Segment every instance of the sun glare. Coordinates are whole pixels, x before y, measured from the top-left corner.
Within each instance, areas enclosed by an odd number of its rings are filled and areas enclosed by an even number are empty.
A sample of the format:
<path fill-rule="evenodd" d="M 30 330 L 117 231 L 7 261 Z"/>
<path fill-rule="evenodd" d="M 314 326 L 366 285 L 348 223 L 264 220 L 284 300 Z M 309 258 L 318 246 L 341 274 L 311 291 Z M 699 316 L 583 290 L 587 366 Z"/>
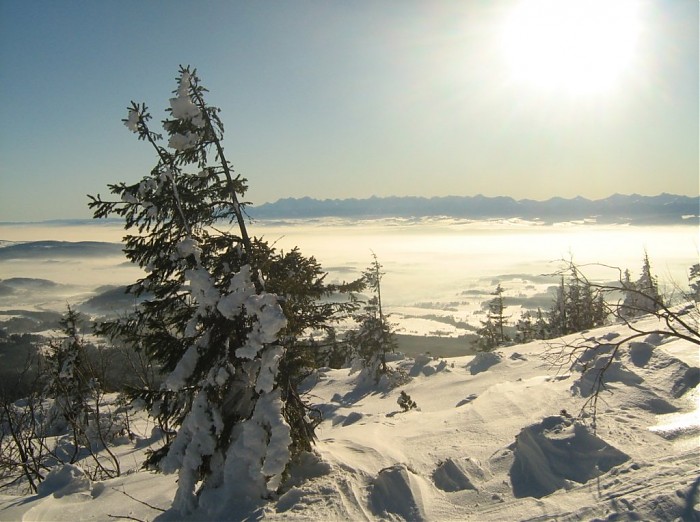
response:
<path fill-rule="evenodd" d="M 618 79 L 632 63 L 640 29 L 639 0 L 522 0 L 510 14 L 506 21 L 503 38 L 504 50 L 513 80 L 547 90 L 565 91 L 572 94 L 587 94 L 604 92 L 613 87 Z"/>

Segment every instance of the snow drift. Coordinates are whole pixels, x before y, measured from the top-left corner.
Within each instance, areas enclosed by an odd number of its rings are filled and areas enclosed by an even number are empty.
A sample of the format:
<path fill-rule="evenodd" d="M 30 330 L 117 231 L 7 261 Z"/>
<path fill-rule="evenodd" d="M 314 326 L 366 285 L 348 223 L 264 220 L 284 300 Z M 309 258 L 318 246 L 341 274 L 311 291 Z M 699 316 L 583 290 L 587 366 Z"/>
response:
<path fill-rule="evenodd" d="M 218 519 L 450 521 L 463 520 L 675 520 L 696 520 L 700 513 L 700 432 L 697 346 L 685 341 L 656 336 L 623 345 L 615 354 L 603 348 L 584 365 L 567 370 L 553 368 L 541 357 L 551 346 L 541 341 L 502 349 L 491 355 L 438 359 L 428 356 L 412 359 L 396 357 L 391 366 L 414 376 L 396 388 L 368 386 L 359 371 L 322 369 L 307 381 L 306 396 L 324 415 L 314 453 L 305 454 L 289 471 L 286 482 L 267 504 L 248 511 L 232 505 L 226 513 L 212 509 Z M 171 506 L 176 485 L 173 477 L 139 470 L 145 449 L 158 447 L 157 437 L 151 437 L 152 422 L 138 412 L 131 423 L 138 437 L 117 447 L 125 473 L 114 479 L 89 482 L 76 467 L 56 468 L 42 487 L 44 494 L 30 497 L 5 491 L 0 496 L 0 520 L 80 520 L 128 517 L 155 521 Z M 599 402 L 594 428 L 590 413 L 578 414 L 589 396 L 590 370 L 604 357 L 613 357 L 609 383 Z M 624 326 L 612 326 L 586 333 L 604 344 L 624 333 Z M 420 407 L 403 413 L 396 402 L 402 390 L 412 397 Z"/>
<path fill-rule="evenodd" d="M 510 471 L 510 479 L 515 497 L 533 497 L 540 498 L 568 486 L 570 479 L 582 484 L 629 460 L 629 456 L 607 444 L 593 433 L 589 427 L 562 416 L 546 417 L 542 422 L 524 428 L 518 435 L 514 444 L 509 447 L 513 454 L 514 459 Z"/>

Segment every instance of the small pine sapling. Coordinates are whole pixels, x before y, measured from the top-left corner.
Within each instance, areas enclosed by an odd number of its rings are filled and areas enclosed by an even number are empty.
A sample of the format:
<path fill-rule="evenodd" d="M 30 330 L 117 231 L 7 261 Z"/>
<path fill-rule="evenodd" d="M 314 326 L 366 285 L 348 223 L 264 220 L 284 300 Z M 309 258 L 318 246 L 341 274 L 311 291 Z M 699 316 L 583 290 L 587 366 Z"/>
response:
<path fill-rule="evenodd" d="M 417 404 L 412 399 L 406 392 L 402 390 L 397 401 L 397 402 L 404 412 L 417 408 Z"/>
<path fill-rule="evenodd" d="M 366 368 L 373 374 L 376 383 L 382 376 L 389 374 L 390 370 L 387 364 L 387 353 L 394 352 L 397 346 L 396 336 L 394 334 L 392 326 L 383 310 L 381 284 L 384 274 L 381 270 L 382 266 L 379 262 L 377 256 L 373 253 L 373 261 L 363 273 L 362 279 L 368 288 L 373 294 L 365 304 L 363 309 L 353 317 L 358 324 L 356 329 L 347 333 L 346 338 L 353 347 Z"/>

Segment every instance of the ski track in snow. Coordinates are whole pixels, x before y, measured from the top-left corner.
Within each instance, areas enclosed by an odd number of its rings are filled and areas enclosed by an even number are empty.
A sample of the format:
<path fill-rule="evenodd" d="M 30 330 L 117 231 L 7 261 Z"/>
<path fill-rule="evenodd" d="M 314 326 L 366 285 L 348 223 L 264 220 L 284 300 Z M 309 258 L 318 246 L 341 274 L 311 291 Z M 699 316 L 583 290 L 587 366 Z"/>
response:
<path fill-rule="evenodd" d="M 624 345 L 610 371 L 609 391 L 602 393 L 594 432 L 587 417 L 582 428 L 574 430 L 568 415 L 576 416 L 585 401 L 586 368 L 553 368 L 540 357 L 548 347 L 543 341 L 499 349 L 498 356 L 467 356 L 441 360 L 397 358 L 391 365 L 415 376 L 408 382 L 394 389 L 375 389 L 348 370 L 321 369 L 307 387 L 307 399 L 323 411 L 325 419 L 318 429 L 317 457 L 310 457 L 291 472 L 290 483 L 282 494 L 254 516 L 272 520 L 534 520 L 665 520 L 670 519 L 697 520 L 700 508 L 700 424 L 698 420 L 698 348 L 684 341 L 651 337 L 631 346 Z M 155 520 L 161 513 L 143 503 L 162 508 L 170 506 L 176 478 L 137 470 L 150 436 L 150 427 L 143 426 L 139 448 L 129 442 L 117 447 L 124 467 L 132 469 L 116 479 L 69 485 L 66 495 L 56 488 L 42 496 L 16 497 L 0 494 L 0 520 L 105 520 L 109 515 Z M 585 468 L 595 476 L 582 483 L 566 477 L 562 466 L 580 474 L 585 470 L 584 461 L 594 457 L 587 445 L 599 440 L 623 454 L 610 469 Z M 558 489 L 541 497 L 516 497 L 515 490 L 531 481 L 552 482 Z M 511 470 L 527 460 L 545 463 L 524 478 Z M 402 389 L 417 403 L 418 409 L 402 412 L 396 401 Z M 624 333 L 623 326 L 612 326 L 586 333 L 600 339 L 611 333 Z M 571 458 L 556 448 L 574 451 Z M 675 418 L 675 429 L 663 429 Z"/>

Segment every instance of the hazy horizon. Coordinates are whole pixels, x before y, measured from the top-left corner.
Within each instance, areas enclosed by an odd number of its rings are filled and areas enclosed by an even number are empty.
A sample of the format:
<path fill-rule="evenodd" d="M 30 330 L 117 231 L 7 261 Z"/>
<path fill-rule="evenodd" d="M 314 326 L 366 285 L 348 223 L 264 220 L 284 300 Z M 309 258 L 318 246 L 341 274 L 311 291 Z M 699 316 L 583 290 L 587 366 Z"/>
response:
<path fill-rule="evenodd" d="M 547 226 L 515 220 L 493 220 L 427 219 L 419 221 L 399 219 L 349 220 L 327 219 L 256 221 L 248 231 L 286 251 L 298 246 L 304 255 L 315 257 L 328 273 L 328 281 L 348 281 L 360 276 L 376 252 L 386 274 L 382 282 L 383 300 L 404 333 L 420 335 L 433 331 L 447 332 L 456 335 L 463 331 L 435 320 L 437 315 L 478 324 L 482 304 L 499 281 L 505 289 L 511 313 L 516 317 L 521 306 L 548 307 L 551 300 L 549 289 L 559 281 L 554 273 L 562 267 L 561 261 L 571 259 L 585 267 L 584 271 L 592 280 L 605 281 L 616 280 L 620 273 L 598 264 L 630 269 L 633 279 L 637 276 L 646 251 L 663 290 L 673 291 L 675 286 L 686 287 L 689 267 L 697 261 L 700 250 L 696 227 L 683 225 L 663 226 L 640 226 L 561 223 Z M 18 242 L 54 239 L 74 242 L 69 251 L 40 249 L 0 258 L 0 279 L 6 281 L 16 278 L 41 279 L 45 281 L 20 281 L 4 291 L 4 308 L 36 307 L 45 310 L 63 311 L 67 302 L 75 305 L 95 296 L 97 288 L 130 284 L 143 275 L 139 268 L 130 264 L 118 250 L 96 249 L 95 245 L 79 245 L 85 241 L 120 243 L 125 232 L 119 222 L 79 225 L 0 225 L 0 241 Z M 0 255 L 5 247 L 0 242 Z"/>

